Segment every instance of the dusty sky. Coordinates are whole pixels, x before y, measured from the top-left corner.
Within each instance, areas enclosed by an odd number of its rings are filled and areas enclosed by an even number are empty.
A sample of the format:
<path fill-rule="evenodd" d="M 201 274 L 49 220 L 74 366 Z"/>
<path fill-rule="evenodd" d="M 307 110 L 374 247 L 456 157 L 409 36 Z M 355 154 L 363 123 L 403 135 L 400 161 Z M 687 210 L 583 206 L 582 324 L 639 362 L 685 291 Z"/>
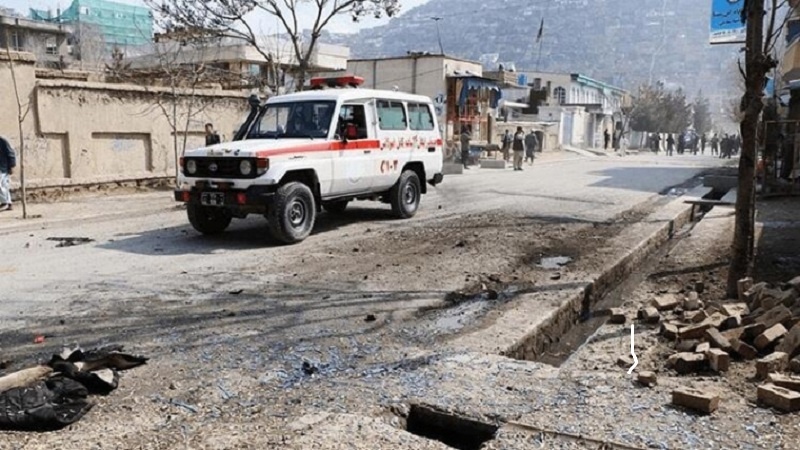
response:
<path fill-rule="evenodd" d="M 39 9 L 46 9 L 51 8 L 54 10 L 59 7 L 64 9 L 70 5 L 71 0 L 0 0 L 0 6 L 9 7 L 15 9 L 19 12 L 27 16 L 28 8 L 33 7 Z M 362 28 L 372 27 L 386 22 L 386 19 L 381 20 L 367 19 L 355 24 L 351 20 L 346 17 L 341 17 L 332 22 L 328 30 L 334 32 L 355 32 Z M 274 19 L 259 18 L 260 28 L 267 32 L 274 31 Z M 430 0 L 403 0 L 403 11 L 407 11 L 414 7 L 425 3 Z M 137 0 L 115 0 L 123 3 L 142 4 L 142 2 Z"/>

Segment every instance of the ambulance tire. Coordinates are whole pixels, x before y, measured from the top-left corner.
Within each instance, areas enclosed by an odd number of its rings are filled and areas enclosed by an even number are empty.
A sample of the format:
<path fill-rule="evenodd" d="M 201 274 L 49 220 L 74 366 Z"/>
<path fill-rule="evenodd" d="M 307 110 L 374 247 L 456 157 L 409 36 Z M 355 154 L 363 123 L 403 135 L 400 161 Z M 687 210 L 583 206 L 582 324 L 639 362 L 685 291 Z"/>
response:
<path fill-rule="evenodd" d="M 421 195 L 421 184 L 418 175 L 412 170 L 406 170 L 401 175 L 399 179 L 389 192 L 389 200 L 391 204 L 394 215 L 401 219 L 407 219 L 413 217 L 416 213 L 418 209 Z"/>
<path fill-rule="evenodd" d="M 194 204 L 189 204 L 187 207 L 187 213 L 189 221 L 195 230 L 205 235 L 216 235 L 225 231 L 232 221 L 232 217 L 228 212 L 221 208 L 217 208 Z"/>
<path fill-rule="evenodd" d="M 349 200 L 341 200 L 328 202 L 323 203 L 323 209 L 327 212 L 331 214 L 340 214 L 344 212 L 349 204 Z"/>
<path fill-rule="evenodd" d="M 301 241 L 308 237 L 313 229 L 316 217 L 316 206 L 314 196 L 310 188 L 301 182 L 291 182 L 279 187 L 267 212 L 267 220 L 270 233 L 275 239 L 284 244 L 293 244 Z"/>

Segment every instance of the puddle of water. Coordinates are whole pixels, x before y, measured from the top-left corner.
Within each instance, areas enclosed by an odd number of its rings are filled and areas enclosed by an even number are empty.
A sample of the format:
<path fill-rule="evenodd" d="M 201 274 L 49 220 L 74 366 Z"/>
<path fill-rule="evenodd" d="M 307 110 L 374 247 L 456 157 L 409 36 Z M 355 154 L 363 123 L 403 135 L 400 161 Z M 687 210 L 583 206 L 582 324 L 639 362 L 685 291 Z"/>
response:
<path fill-rule="evenodd" d="M 538 266 L 545 269 L 558 269 L 568 264 L 574 260 L 570 257 L 564 256 L 557 256 L 555 257 L 550 257 L 542 258 L 539 263 Z"/>

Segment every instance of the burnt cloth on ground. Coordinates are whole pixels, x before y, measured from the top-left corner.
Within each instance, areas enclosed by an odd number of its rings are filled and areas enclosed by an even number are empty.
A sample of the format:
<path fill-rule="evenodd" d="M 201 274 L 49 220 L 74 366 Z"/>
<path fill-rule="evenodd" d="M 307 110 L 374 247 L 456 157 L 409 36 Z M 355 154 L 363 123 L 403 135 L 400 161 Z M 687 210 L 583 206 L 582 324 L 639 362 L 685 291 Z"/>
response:
<path fill-rule="evenodd" d="M 59 429 L 75 422 L 85 415 L 93 406 L 88 400 L 88 389 L 78 382 L 64 377 L 57 376 L 28 387 L 13 389 L 0 393 L 0 429 L 31 430 L 43 431 Z"/>

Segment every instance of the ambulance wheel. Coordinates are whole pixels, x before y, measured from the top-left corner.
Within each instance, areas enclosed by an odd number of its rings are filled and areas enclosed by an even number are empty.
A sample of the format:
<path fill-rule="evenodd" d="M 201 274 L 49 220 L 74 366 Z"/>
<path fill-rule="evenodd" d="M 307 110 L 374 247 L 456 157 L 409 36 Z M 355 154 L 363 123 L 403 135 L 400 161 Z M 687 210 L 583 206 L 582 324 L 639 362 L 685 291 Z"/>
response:
<path fill-rule="evenodd" d="M 325 211 L 331 214 L 340 214 L 344 212 L 349 204 L 349 200 L 342 200 L 336 201 L 326 202 L 322 205 Z"/>
<path fill-rule="evenodd" d="M 316 208 L 314 196 L 310 188 L 305 184 L 298 182 L 290 182 L 280 187 L 275 194 L 271 207 L 268 208 L 267 219 L 270 232 L 275 239 L 284 244 L 291 244 L 299 242 L 308 237 L 313 229 L 316 217 Z"/>
<path fill-rule="evenodd" d="M 205 235 L 214 235 L 219 234 L 225 231 L 232 221 L 232 217 L 224 209 L 193 204 L 187 205 L 187 213 L 189 221 L 195 230 Z"/>
<path fill-rule="evenodd" d="M 399 218 L 404 219 L 413 217 L 417 212 L 419 205 L 421 193 L 421 185 L 418 175 L 413 170 L 406 170 L 401 174 L 400 178 L 392 188 L 389 193 L 389 198 L 394 215 Z"/>

